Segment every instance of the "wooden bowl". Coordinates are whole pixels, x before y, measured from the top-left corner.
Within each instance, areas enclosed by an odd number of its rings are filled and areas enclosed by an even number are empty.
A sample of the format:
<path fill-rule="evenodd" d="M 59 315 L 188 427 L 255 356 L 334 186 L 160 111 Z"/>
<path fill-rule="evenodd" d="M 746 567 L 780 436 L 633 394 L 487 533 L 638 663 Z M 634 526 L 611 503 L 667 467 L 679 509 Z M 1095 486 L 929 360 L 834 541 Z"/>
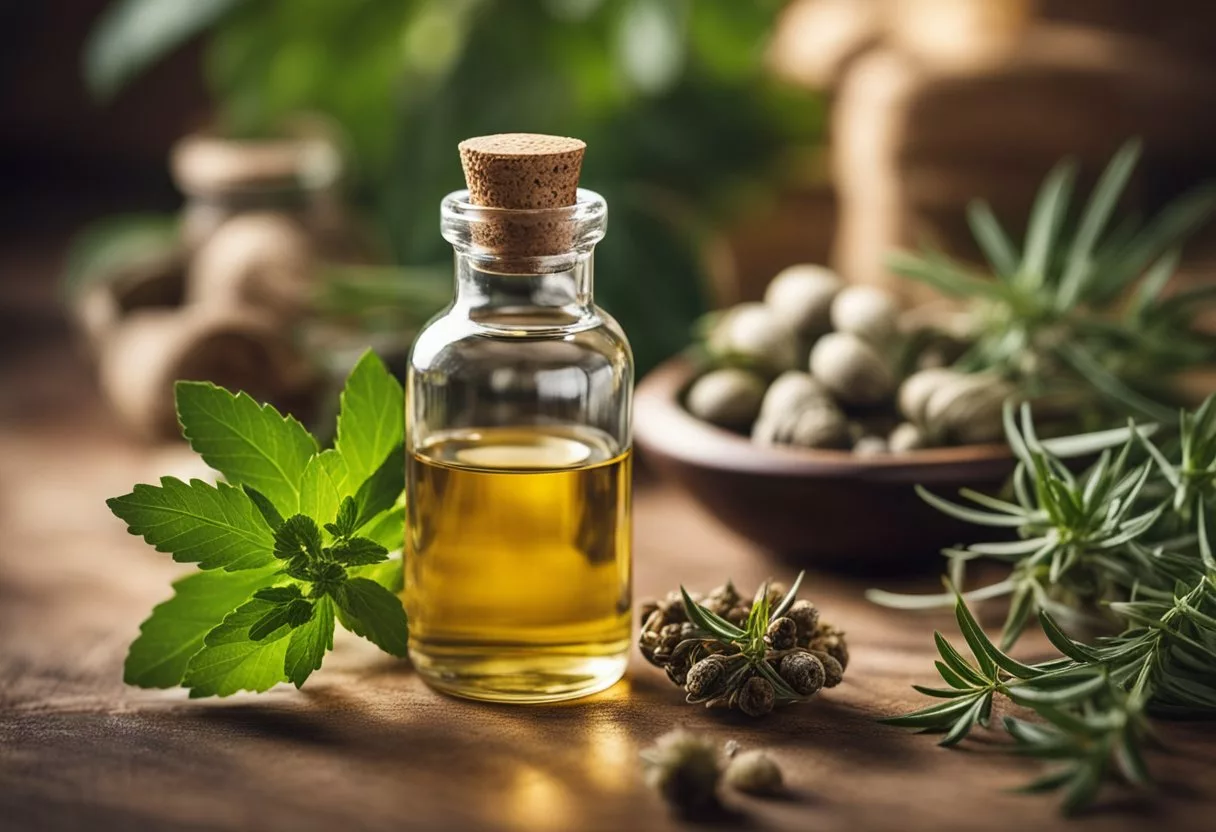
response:
<path fill-rule="evenodd" d="M 636 388 L 634 439 L 647 463 L 665 477 L 681 486 L 721 523 L 763 547 L 802 566 L 840 569 L 852 572 L 917 570 L 940 564 L 940 548 L 974 540 L 991 529 L 966 525 L 933 509 L 917 496 L 913 487 L 920 483 L 945 497 L 954 497 L 961 486 L 994 493 L 1008 479 L 1016 463 L 1005 444 L 932 449 L 873 457 L 861 457 L 842 451 L 757 446 L 744 436 L 713 426 L 690 415 L 682 405 L 683 393 L 695 374 L 691 362 L 675 357 L 648 374 Z"/>

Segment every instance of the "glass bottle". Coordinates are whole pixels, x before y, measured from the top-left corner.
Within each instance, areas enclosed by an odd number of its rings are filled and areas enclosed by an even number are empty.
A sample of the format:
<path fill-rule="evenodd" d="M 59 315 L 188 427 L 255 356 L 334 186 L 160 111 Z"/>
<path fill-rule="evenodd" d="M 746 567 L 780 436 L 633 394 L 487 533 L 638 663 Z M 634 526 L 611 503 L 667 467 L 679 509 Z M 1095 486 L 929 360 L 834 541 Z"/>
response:
<path fill-rule="evenodd" d="M 442 200 L 442 234 L 455 248 L 456 293 L 451 305 L 421 332 L 412 349 L 406 379 L 407 519 L 405 603 L 410 623 L 410 654 L 416 670 L 433 686 L 456 695 L 496 701 L 539 702 L 573 698 L 604 689 L 622 677 L 631 639 L 631 407 L 633 364 L 629 345 L 617 322 L 593 303 L 593 249 L 606 230 L 606 204 L 600 195 L 579 188 L 574 205 L 537 209 L 497 208 L 471 204 L 468 190 L 455 192 Z"/>

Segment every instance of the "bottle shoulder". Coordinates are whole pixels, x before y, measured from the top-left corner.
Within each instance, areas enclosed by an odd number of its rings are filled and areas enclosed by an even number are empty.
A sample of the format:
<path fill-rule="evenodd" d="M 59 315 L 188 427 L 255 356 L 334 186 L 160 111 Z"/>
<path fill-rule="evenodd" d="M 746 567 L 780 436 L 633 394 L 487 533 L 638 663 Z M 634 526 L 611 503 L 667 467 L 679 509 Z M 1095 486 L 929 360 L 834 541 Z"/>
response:
<path fill-rule="evenodd" d="M 427 369 L 462 359 L 495 357 L 508 363 L 513 355 L 532 361 L 540 354 L 548 354 L 558 362 L 564 354 L 573 363 L 579 363 L 596 354 L 633 374 L 632 351 L 624 331 L 612 316 L 595 306 L 591 313 L 571 322 L 562 322 L 549 326 L 531 324 L 516 327 L 499 323 L 488 325 L 449 310 L 437 316 L 420 331 L 411 347 L 410 364 L 413 369 Z"/>

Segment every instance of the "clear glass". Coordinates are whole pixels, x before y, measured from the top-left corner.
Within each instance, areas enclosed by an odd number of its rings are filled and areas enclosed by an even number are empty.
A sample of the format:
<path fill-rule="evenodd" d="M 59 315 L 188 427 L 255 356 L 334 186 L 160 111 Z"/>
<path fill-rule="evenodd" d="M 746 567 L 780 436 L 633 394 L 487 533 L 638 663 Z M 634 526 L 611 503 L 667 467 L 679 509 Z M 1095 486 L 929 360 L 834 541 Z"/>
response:
<path fill-rule="evenodd" d="M 629 345 L 617 322 L 593 304 L 593 247 L 605 232 L 606 206 L 601 196 L 580 189 L 575 207 L 550 210 L 503 210 L 471 206 L 464 191 L 449 195 L 442 204 L 442 230 L 456 250 L 456 293 L 452 304 L 421 332 L 412 349 L 406 380 L 407 512 L 405 605 L 410 619 L 410 654 L 416 668 L 431 685 L 460 696 L 498 701 L 539 702 L 573 698 L 604 689 L 622 677 L 631 639 L 631 402 L 634 369 Z M 505 257 L 484 242 L 505 239 L 542 241 L 535 256 Z"/>

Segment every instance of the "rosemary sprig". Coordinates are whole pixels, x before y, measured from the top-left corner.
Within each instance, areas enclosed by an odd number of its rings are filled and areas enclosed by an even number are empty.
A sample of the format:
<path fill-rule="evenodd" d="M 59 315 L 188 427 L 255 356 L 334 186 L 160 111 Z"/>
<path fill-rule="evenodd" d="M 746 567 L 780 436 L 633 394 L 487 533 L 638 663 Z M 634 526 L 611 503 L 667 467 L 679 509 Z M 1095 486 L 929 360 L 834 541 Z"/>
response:
<path fill-rule="evenodd" d="M 1144 225 L 1132 217 L 1113 223 L 1115 209 L 1140 155 L 1140 143 L 1130 140 L 1115 154 L 1077 218 L 1070 217 L 1070 200 L 1076 169 L 1070 161 L 1061 162 L 1044 180 L 1029 217 L 1025 240 L 1020 253 L 985 201 L 970 204 L 966 219 L 990 267 L 992 280 L 928 247 L 918 254 L 896 253 L 888 260 L 891 270 L 971 302 L 971 347 L 956 366 L 969 371 L 995 371 L 1016 382 L 1029 398 L 1088 390 L 1095 415 L 1136 414 L 1160 421 L 1172 418 L 1171 410 L 1160 402 L 1171 398 L 1170 382 L 1180 371 L 1216 359 L 1216 339 L 1194 328 L 1195 318 L 1216 296 L 1211 287 L 1165 295 L 1165 290 L 1178 265 L 1180 244 L 1207 221 L 1216 205 L 1216 187 L 1208 183 L 1179 198 Z"/>
<path fill-rule="evenodd" d="M 1035 435 L 1029 409 L 1023 406 L 1019 425 L 1011 408 L 1005 414 L 1008 439 L 1019 460 L 1011 502 L 965 492 L 976 508 L 921 494 L 944 512 L 971 522 L 1015 529 L 1020 538 L 947 550 L 952 578 L 947 596 L 973 658 L 965 658 L 939 633 L 935 634 L 945 688 L 916 687 L 921 693 L 946 701 L 885 721 L 894 725 L 944 732 L 943 746 L 960 743 L 977 725 L 988 727 L 994 697 L 1001 696 L 1036 713 L 1041 723 L 1009 718 L 1001 721 L 1019 753 L 1057 762 L 1059 766 L 1025 788 L 1029 791 L 1063 790 L 1063 809 L 1074 812 L 1092 802 L 1103 782 L 1113 778 L 1141 787 L 1151 782 L 1142 754 L 1152 739 L 1150 715 L 1212 718 L 1216 711 L 1216 557 L 1211 533 L 1216 474 L 1216 398 L 1212 397 L 1194 413 L 1181 413 L 1176 440 L 1159 445 L 1132 424 L 1118 452 L 1108 448 L 1086 472 L 1077 476 Z M 1062 657 L 1035 665 L 1021 664 L 1006 653 L 1033 615 Z M 986 636 L 967 607 L 967 601 L 1009 595 L 1010 609 L 999 648 Z M 958 593 L 967 563 L 980 557 L 1011 563 L 1009 578 L 965 595 Z M 871 591 L 870 599 L 893 606 L 923 607 L 939 603 L 944 596 L 914 597 Z M 1083 642 L 1067 634 L 1097 622 L 1108 632 Z"/>

